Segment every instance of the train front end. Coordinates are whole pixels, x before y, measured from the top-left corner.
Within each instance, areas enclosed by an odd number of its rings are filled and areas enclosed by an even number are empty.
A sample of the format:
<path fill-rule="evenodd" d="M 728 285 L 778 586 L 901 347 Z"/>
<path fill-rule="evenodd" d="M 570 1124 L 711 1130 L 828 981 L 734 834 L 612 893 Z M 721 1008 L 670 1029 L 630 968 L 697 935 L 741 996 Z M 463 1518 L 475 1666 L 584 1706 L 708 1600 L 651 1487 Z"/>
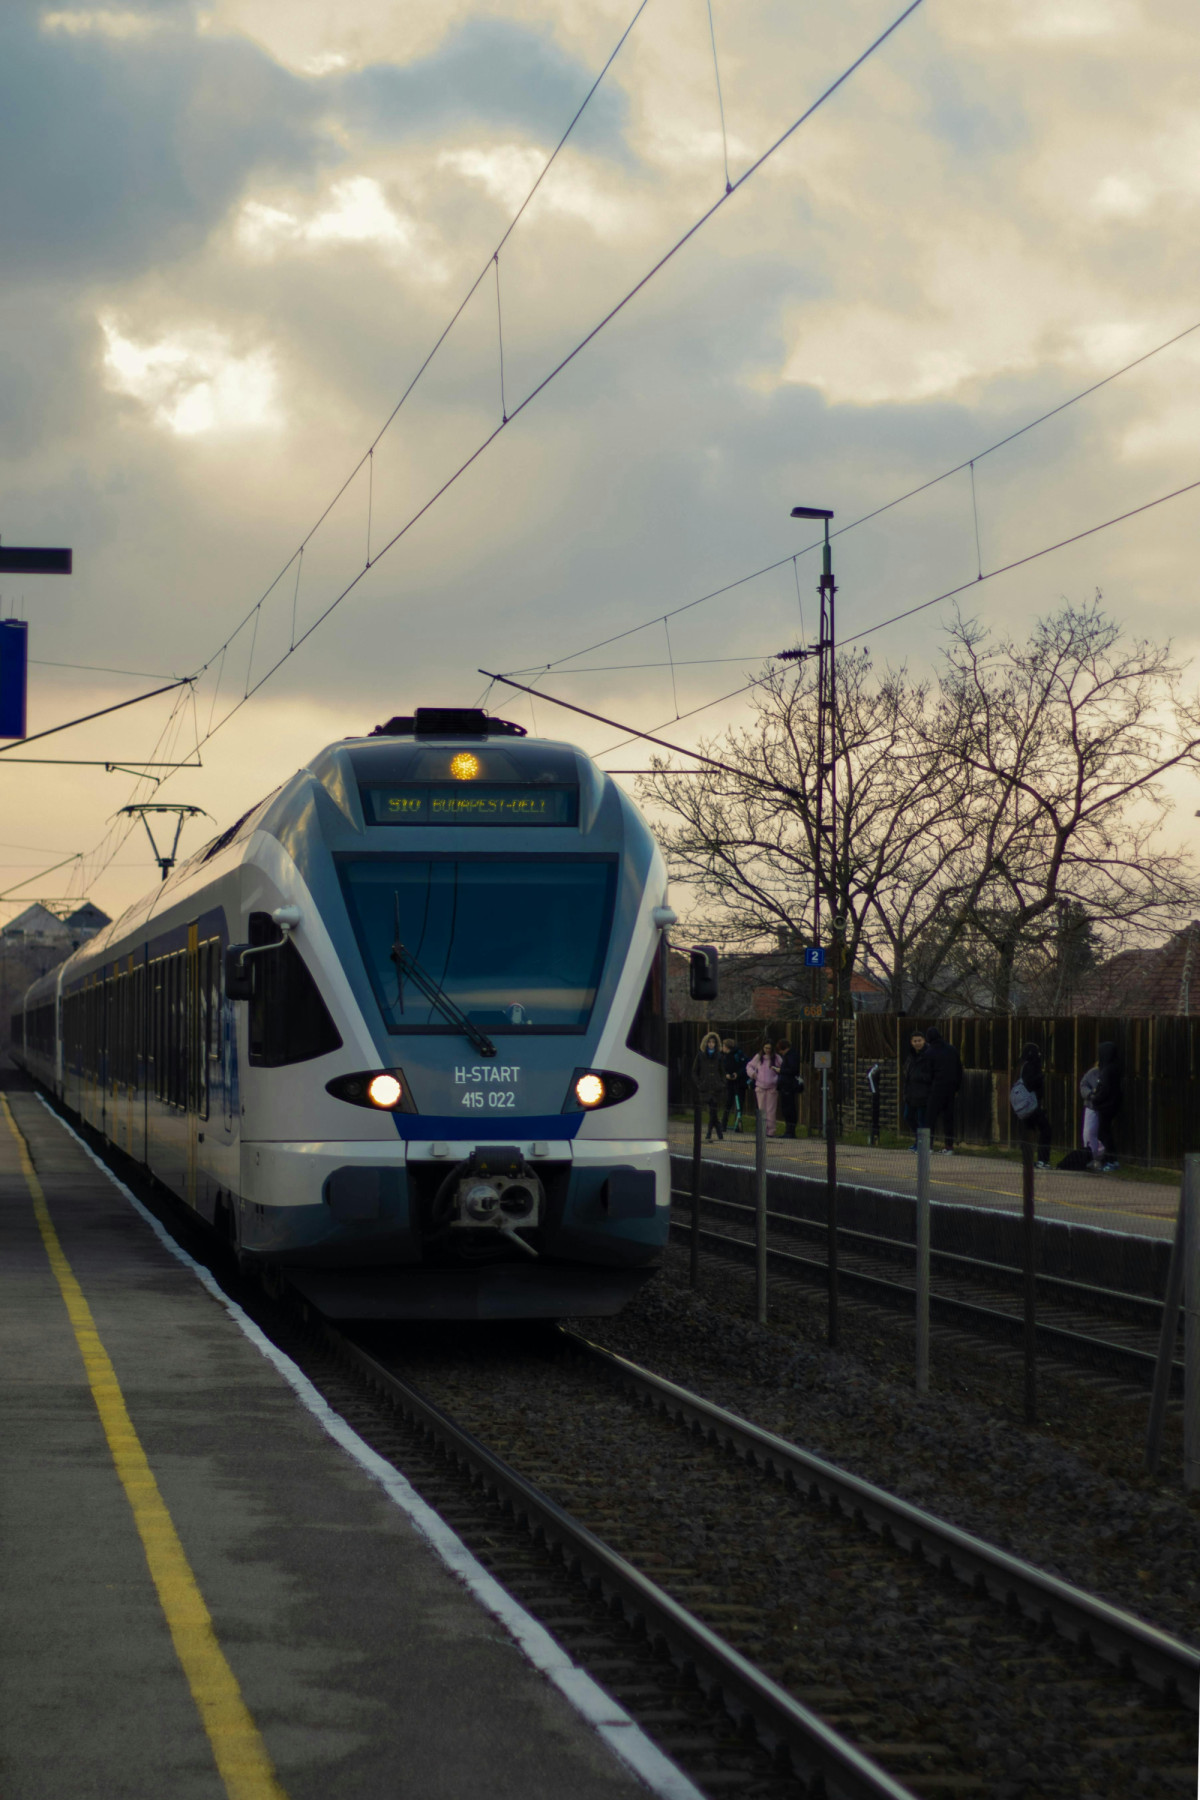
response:
<path fill-rule="evenodd" d="M 286 926 L 290 902 L 298 919 L 288 937 L 349 1028 L 338 1049 L 253 1082 L 241 1143 L 246 1193 L 272 1185 L 274 1204 L 243 1204 L 239 1235 L 244 1248 L 287 1266 L 289 1279 L 332 1316 L 497 1318 L 614 1313 L 658 1266 L 668 1234 L 670 1178 L 667 1138 L 665 864 L 643 817 L 619 787 L 574 746 L 528 737 L 479 713 L 426 711 L 326 751 L 282 793 L 255 836 L 261 873 L 271 881 L 257 903 Z M 307 1082 L 316 1139 L 295 1139 L 297 1081 Z M 263 1184 L 263 1161 L 277 1166 L 280 1179 Z M 265 986 L 271 951 L 259 959 Z"/>

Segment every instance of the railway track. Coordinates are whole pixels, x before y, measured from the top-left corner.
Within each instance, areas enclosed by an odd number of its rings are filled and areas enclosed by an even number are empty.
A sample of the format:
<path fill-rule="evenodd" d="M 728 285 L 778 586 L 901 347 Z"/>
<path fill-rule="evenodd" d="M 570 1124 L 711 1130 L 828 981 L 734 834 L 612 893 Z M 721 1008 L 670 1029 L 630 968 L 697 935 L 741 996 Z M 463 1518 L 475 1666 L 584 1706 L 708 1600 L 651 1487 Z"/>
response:
<path fill-rule="evenodd" d="M 171 1205 L 167 1219 L 354 1428 L 399 1469 L 487 1567 L 709 1796 L 752 1794 L 756 1800 L 1057 1800 L 1193 1793 L 1200 1653 L 570 1332 L 440 1334 L 427 1328 L 354 1342 L 287 1295 L 270 1297 L 225 1266 L 221 1251 Z"/>
<path fill-rule="evenodd" d="M 494 1519 L 503 1514 L 539 1567 L 519 1562 L 518 1596 L 633 1713 L 705 1790 L 854 1795 L 984 1796 L 1193 1793 L 1199 1652 L 573 1334 L 508 1359 L 488 1354 L 486 1383 L 456 1357 L 377 1340 L 370 1348 L 323 1329 L 327 1346 L 368 1384 L 429 1453 L 443 1454 L 442 1487 L 456 1471 L 458 1506 L 491 1508 L 481 1556 L 497 1555 Z M 813 1641 L 799 1609 L 788 1637 L 752 1569 L 718 1551 L 703 1558 L 624 1497 L 641 1475 L 654 1489 L 671 1454 L 709 1494 L 719 1491 L 723 1533 L 756 1541 L 765 1507 L 783 1563 L 802 1552 L 826 1564 L 837 1595 L 825 1618 L 862 1613 L 892 1645 Z M 1005 1721 L 992 1752 L 964 1749 L 961 1718 L 936 1697 L 941 1665 L 930 1663 L 930 1704 L 897 1705 L 897 1688 L 912 1691 L 914 1646 L 940 1636 L 960 1665 L 977 1664 L 957 1702 Z M 568 1415 L 595 1423 L 599 1475 L 582 1469 L 562 1420 Z M 760 1745 L 757 1763 L 736 1760 L 737 1741 Z M 1070 1714 L 1050 1727 L 1048 1752 L 1035 1720 Z M 452 1512 L 451 1521 L 470 1538 L 481 1525 Z M 778 1599 L 788 1584 L 783 1567 L 768 1571 Z M 1016 1767 L 1027 1772 L 1013 1787 L 1013 1746 L 1025 1739 Z M 513 1573 L 501 1549 L 493 1570 L 508 1581 Z M 1053 1766 L 1045 1781 L 1029 1782 L 1049 1754 Z M 1139 1784 L 1141 1765 L 1152 1768 L 1154 1785 Z M 914 1637 L 902 1615 L 921 1617 Z"/>
<path fill-rule="evenodd" d="M 1040 1351 L 1120 1375 L 1146 1388 L 1153 1381 L 1162 1311 L 1160 1301 L 1039 1274 L 1037 1336 Z M 930 1299 L 931 1315 L 971 1334 L 1020 1346 L 1023 1335 L 1022 1270 L 936 1249 L 930 1254 L 934 1286 Z M 838 1228 L 838 1281 L 847 1293 L 895 1310 L 913 1311 L 915 1304 L 915 1248 L 905 1242 Z M 805 1240 L 826 1238 L 824 1226 L 769 1210 L 768 1268 L 782 1277 L 823 1288 L 828 1280 L 825 1254 L 812 1255 Z M 712 1254 L 748 1264 L 754 1260 L 754 1209 L 739 1202 L 703 1198 L 700 1206 L 709 1223 L 701 1228 L 701 1248 Z M 690 1197 L 675 1190 L 671 1228 L 678 1242 L 691 1242 Z M 1183 1366 L 1179 1357 L 1173 1367 L 1172 1392 L 1182 1392 Z M 784 1249 L 780 1239 L 797 1247 Z"/>

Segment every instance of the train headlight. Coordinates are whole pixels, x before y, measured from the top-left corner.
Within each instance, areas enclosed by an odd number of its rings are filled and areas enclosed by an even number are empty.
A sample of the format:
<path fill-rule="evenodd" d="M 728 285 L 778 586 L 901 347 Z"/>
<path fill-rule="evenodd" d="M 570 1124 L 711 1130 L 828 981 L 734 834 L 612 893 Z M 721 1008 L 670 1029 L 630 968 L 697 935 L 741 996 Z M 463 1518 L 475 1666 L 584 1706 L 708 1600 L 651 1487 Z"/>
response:
<path fill-rule="evenodd" d="M 367 1096 L 372 1105 L 380 1109 L 394 1110 L 403 1097 L 403 1087 L 399 1080 L 391 1073 L 382 1073 L 372 1078 L 367 1087 Z"/>
<path fill-rule="evenodd" d="M 480 774 L 480 764 L 478 758 L 469 752 L 460 752 L 453 757 L 450 762 L 450 773 L 455 780 L 473 780 Z"/>
<path fill-rule="evenodd" d="M 593 1111 L 617 1104 L 630 1098 L 637 1092 L 638 1084 L 630 1075 L 585 1068 L 574 1071 L 563 1108 L 563 1112 Z"/>
<path fill-rule="evenodd" d="M 334 1098 L 374 1110 L 411 1113 L 417 1110 L 402 1069 L 378 1069 L 338 1076 L 326 1084 L 326 1091 Z"/>

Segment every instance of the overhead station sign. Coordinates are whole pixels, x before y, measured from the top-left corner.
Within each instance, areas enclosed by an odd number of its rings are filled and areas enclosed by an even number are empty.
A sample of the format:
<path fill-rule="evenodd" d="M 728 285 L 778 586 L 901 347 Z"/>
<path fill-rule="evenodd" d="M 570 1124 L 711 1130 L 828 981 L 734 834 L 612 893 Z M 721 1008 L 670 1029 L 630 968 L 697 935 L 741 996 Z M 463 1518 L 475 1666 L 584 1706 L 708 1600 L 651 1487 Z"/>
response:
<path fill-rule="evenodd" d="M 25 621 L 9 620 L 0 622 L 0 738 L 20 739 L 26 736 L 27 654 L 28 627 Z"/>
<path fill-rule="evenodd" d="M 361 790 L 367 824 L 380 826 L 409 825 L 574 826 L 578 819 L 578 788 L 544 788 L 515 785 L 453 783 L 364 786 Z"/>

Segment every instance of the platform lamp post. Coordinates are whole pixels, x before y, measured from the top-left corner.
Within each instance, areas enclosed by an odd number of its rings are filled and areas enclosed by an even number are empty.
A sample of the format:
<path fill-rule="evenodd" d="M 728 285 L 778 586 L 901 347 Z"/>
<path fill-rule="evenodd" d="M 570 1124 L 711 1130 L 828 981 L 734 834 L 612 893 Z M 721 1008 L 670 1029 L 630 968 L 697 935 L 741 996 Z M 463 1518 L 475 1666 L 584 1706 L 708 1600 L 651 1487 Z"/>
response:
<path fill-rule="evenodd" d="M 791 508 L 791 518 L 823 521 L 824 537 L 819 585 L 817 778 L 815 834 L 816 864 L 814 886 L 814 948 L 821 947 L 821 889 L 826 882 L 831 942 L 829 993 L 832 1027 L 830 1046 L 833 1105 L 828 1108 L 825 1123 L 827 1186 L 828 1284 L 828 1344 L 836 1348 L 838 1337 L 837 1220 L 837 1133 L 841 1115 L 841 1057 L 840 1034 L 841 968 L 846 922 L 839 910 L 837 819 L 837 757 L 834 580 L 832 569 L 830 535 L 831 510 L 800 506 Z"/>

